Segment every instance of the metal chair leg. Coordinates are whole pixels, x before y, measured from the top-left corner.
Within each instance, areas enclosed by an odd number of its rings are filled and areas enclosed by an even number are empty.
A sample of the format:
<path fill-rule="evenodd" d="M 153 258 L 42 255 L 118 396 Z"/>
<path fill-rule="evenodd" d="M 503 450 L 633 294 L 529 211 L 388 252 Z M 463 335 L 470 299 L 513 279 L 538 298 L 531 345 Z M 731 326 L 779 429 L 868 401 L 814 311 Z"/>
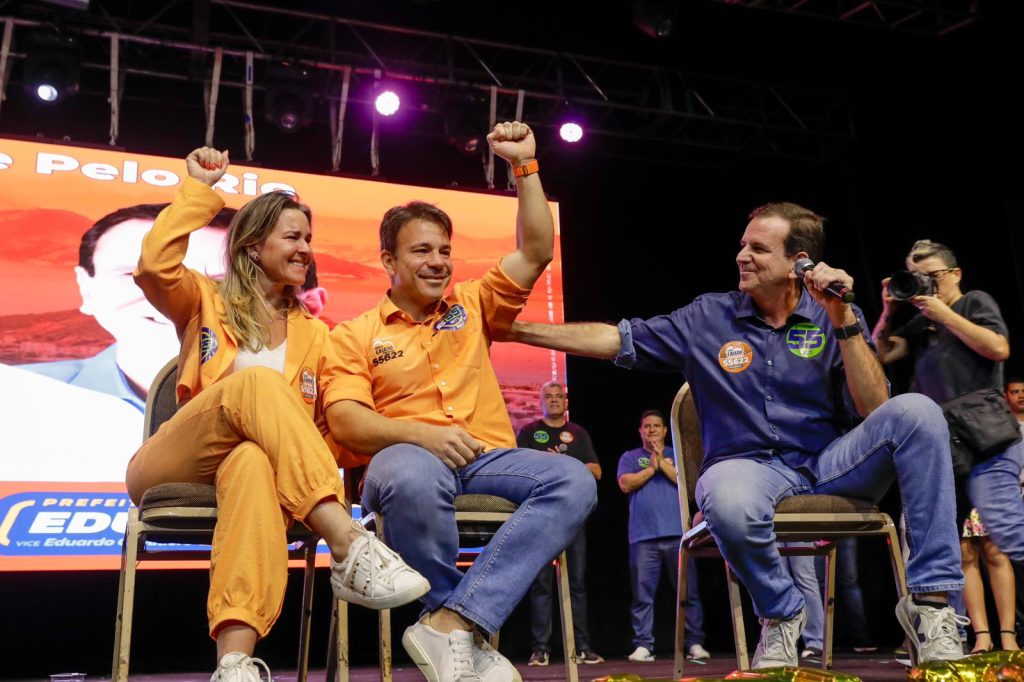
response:
<path fill-rule="evenodd" d="M 312 538 L 304 543 L 303 548 L 305 561 L 303 581 L 303 593 L 301 605 L 299 649 L 298 653 L 297 682 L 305 682 L 308 675 L 308 664 L 312 611 L 312 606 L 315 570 L 315 558 L 316 548 L 319 538 Z"/>
<path fill-rule="evenodd" d="M 829 551 L 825 556 L 826 577 L 824 603 L 824 619 L 823 648 L 821 665 L 823 670 L 828 670 L 832 669 L 833 648 L 836 569 L 837 544 L 833 542 Z"/>
<path fill-rule="evenodd" d="M 685 655 L 685 606 L 687 591 L 688 570 L 687 570 L 688 556 L 685 549 L 683 540 L 681 540 L 677 566 L 678 576 L 677 587 L 674 656 L 674 679 L 681 679 L 684 673 Z"/>
<path fill-rule="evenodd" d="M 135 507 L 130 508 L 127 529 L 122 548 L 122 563 L 119 583 L 117 613 L 115 623 L 115 636 L 112 667 L 112 682 L 128 682 L 136 573 L 140 535 L 140 527 L 139 510 Z"/>
<path fill-rule="evenodd" d="M 741 592 L 741 585 L 726 561 L 726 569 L 730 604 L 732 612 L 732 620 L 735 645 L 737 666 L 739 670 L 745 671 L 750 669 L 749 655 L 747 646 L 743 614 Z"/>
<path fill-rule="evenodd" d="M 578 671 L 578 659 L 573 627 L 573 618 L 571 604 L 566 552 L 563 550 L 558 557 L 556 569 L 558 584 L 559 601 L 561 620 L 563 647 L 565 655 L 566 677 L 567 682 L 578 682 L 579 678 Z"/>

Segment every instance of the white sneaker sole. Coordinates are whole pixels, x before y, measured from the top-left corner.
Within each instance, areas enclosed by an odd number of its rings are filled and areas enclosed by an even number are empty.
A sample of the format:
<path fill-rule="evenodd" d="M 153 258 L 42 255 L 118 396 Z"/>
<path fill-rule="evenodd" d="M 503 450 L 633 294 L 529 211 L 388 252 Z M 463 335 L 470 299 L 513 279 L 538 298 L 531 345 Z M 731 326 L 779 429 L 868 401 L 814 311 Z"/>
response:
<path fill-rule="evenodd" d="M 408 629 L 402 637 L 402 643 L 407 653 L 429 682 L 438 682 L 439 678 L 437 670 L 429 658 L 426 652 L 410 635 Z"/>
<path fill-rule="evenodd" d="M 905 633 L 908 646 L 908 652 L 912 667 L 916 667 L 919 662 L 919 643 L 917 640 L 918 634 L 909 616 L 902 607 L 902 602 L 898 602 L 895 612 L 897 619 Z"/>
<path fill-rule="evenodd" d="M 335 597 L 349 603 L 358 605 L 375 610 L 393 609 L 418 599 L 424 595 L 430 590 L 430 586 L 426 579 L 403 591 L 380 597 L 365 597 L 356 593 L 345 587 L 339 587 L 332 579 L 331 586 Z"/>

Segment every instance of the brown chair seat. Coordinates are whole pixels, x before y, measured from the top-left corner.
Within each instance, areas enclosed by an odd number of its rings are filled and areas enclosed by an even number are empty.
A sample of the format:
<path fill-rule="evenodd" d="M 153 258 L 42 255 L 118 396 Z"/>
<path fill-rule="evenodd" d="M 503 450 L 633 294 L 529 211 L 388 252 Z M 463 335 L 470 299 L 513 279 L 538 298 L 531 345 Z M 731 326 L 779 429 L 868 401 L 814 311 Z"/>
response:
<path fill-rule="evenodd" d="M 208 484 L 186 483 L 169 483 L 157 485 L 149 489 L 144 493 L 139 505 L 140 512 L 144 513 L 151 509 L 174 507 L 188 507 L 215 508 L 217 504 L 215 486 Z"/>
<path fill-rule="evenodd" d="M 807 494 L 809 495 L 796 495 L 785 498 L 775 508 L 776 514 L 800 513 L 828 513 L 833 514 L 878 512 L 877 507 L 868 501 L 831 495 Z"/>
<path fill-rule="evenodd" d="M 505 514 L 514 513 L 518 508 L 518 504 L 510 500 L 498 496 L 477 494 L 465 494 L 456 496 L 454 502 L 456 512 L 500 513 Z"/>

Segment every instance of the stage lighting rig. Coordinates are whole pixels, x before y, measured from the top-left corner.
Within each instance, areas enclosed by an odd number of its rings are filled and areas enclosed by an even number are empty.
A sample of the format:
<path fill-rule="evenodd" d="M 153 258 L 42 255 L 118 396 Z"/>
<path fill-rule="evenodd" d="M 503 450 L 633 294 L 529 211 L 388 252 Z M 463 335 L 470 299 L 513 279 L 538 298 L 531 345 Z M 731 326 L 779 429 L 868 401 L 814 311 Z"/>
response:
<path fill-rule="evenodd" d="M 444 94 L 443 102 L 444 132 L 447 142 L 458 151 L 467 156 L 472 156 L 478 153 L 484 145 L 488 130 L 487 97 L 483 92 L 468 90 L 462 91 L 450 90 Z"/>
<path fill-rule="evenodd" d="M 311 69 L 300 65 L 287 62 L 270 64 L 265 75 L 266 93 L 264 104 L 264 114 L 267 121 L 272 123 L 283 133 L 292 133 L 311 123 L 313 116 L 313 93 L 314 81 Z"/>
<path fill-rule="evenodd" d="M 632 5 L 633 21 L 635 26 L 650 37 L 657 39 L 667 39 L 673 34 L 675 19 L 675 9 L 673 0 L 633 0 Z"/>
<path fill-rule="evenodd" d="M 23 82 L 25 86 L 39 102 L 49 105 L 55 104 L 78 91 L 81 65 L 81 45 L 76 37 L 60 32 L 49 30 L 31 32 L 27 35 L 24 46 L 25 57 L 23 77 Z"/>

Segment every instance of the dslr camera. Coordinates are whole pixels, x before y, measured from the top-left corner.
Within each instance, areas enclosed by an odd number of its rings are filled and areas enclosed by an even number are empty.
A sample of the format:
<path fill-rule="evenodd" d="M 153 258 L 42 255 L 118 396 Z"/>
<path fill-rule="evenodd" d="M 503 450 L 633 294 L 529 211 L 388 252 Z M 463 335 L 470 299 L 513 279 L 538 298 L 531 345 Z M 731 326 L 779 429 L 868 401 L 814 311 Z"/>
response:
<path fill-rule="evenodd" d="M 889 294 L 898 301 L 907 301 L 918 295 L 935 295 L 937 291 L 937 284 L 934 277 L 915 271 L 900 271 L 892 274 L 888 284 Z"/>

